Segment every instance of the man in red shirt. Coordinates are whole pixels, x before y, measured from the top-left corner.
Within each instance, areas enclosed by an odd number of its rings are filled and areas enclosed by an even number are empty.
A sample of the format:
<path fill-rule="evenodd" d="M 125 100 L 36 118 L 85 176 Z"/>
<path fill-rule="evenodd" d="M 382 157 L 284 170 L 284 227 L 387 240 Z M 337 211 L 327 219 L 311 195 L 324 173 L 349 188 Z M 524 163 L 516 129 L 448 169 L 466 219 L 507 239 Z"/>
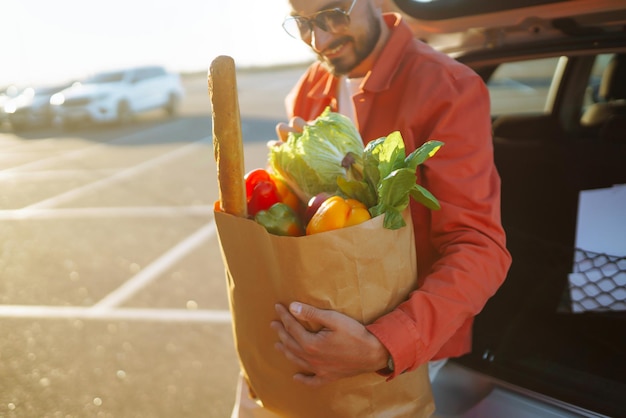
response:
<path fill-rule="evenodd" d="M 500 220 L 500 180 L 493 161 L 489 95 L 484 83 L 471 69 L 415 39 L 407 24 L 398 15 L 381 13 L 383 0 L 291 0 L 292 14 L 283 25 L 291 35 L 305 41 L 319 57 L 319 61 L 311 65 L 286 99 L 291 125 L 282 124 L 277 127 L 280 136 L 317 117 L 327 106 L 352 118 L 365 143 L 399 130 L 409 153 L 431 138 L 445 143 L 435 156 L 421 166 L 418 174 L 421 184 L 440 200 L 441 210 L 432 211 L 412 201 L 411 211 L 415 233 L 418 268 L 418 289 L 393 311 L 365 326 L 338 312 L 318 309 L 295 301 L 288 307 L 277 305 L 278 320 L 272 323 L 280 341 L 276 346 L 303 371 L 293 377 L 299 382 L 313 386 L 362 373 L 380 373 L 392 378 L 428 362 L 462 355 L 470 351 L 472 321 L 503 282 L 511 262 Z M 323 332 L 309 333 L 294 318 L 322 324 Z"/>

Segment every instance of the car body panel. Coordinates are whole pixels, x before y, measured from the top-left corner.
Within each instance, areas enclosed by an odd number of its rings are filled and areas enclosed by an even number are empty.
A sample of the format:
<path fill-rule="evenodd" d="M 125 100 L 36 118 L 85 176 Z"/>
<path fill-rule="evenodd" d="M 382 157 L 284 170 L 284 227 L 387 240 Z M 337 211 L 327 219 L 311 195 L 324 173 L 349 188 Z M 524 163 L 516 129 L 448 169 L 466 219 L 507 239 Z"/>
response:
<path fill-rule="evenodd" d="M 408 20 L 417 38 L 424 40 L 435 48 L 453 56 L 475 51 L 485 51 L 505 49 L 518 45 L 565 39 L 601 31 L 620 33 L 626 20 L 626 12 L 623 0 L 559 0 L 537 1 L 520 0 L 511 2 L 444 0 L 423 3 L 412 0 L 395 0 L 395 4 L 399 10 L 409 14 Z M 459 15 L 454 13 L 455 9 L 454 4 L 467 4 L 466 9 L 478 11 L 470 15 Z M 423 12 L 435 7 L 440 12 L 431 14 Z M 477 12 L 484 9 L 484 13 Z"/>
<path fill-rule="evenodd" d="M 531 391 L 479 372 L 455 362 L 450 362 L 438 375 L 437 379 L 432 384 L 433 392 L 437 406 L 436 418 L 498 418 L 502 417 L 511 418 L 554 418 L 607 417 L 589 410 Z"/>

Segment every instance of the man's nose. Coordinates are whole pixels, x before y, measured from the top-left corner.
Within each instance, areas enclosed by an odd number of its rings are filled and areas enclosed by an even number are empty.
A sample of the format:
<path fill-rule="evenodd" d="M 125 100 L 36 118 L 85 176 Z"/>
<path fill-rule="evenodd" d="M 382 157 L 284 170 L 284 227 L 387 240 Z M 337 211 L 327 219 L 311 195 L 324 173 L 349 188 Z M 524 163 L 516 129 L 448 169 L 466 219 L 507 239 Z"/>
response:
<path fill-rule="evenodd" d="M 333 39 L 333 35 L 315 26 L 314 26 L 312 30 L 311 41 L 311 46 L 314 50 L 314 51 L 318 53 L 322 53 L 328 46 Z"/>

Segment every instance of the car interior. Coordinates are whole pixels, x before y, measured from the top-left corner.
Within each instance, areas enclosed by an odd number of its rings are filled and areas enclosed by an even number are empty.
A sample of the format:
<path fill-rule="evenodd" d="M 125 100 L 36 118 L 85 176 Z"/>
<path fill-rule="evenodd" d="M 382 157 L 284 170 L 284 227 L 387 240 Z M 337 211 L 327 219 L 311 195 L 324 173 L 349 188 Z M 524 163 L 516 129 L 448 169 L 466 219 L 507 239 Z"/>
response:
<path fill-rule="evenodd" d="M 605 310 L 573 311 L 568 275 L 581 259 L 597 266 L 611 262 L 615 272 L 606 279 L 616 287 L 624 287 L 626 280 L 626 259 L 623 255 L 599 254 L 575 247 L 579 197 L 582 190 L 606 188 L 626 183 L 626 50 L 598 50 L 585 53 L 555 54 L 555 72 L 549 82 L 545 109 L 539 111 L 494 115 L 493 125 L 495 162 L 502 179 L 502 218 L 513 263 L 505 283 L 476 319 L 473 352 L 459 360 L 460 364 L 528 390 L 608 416 L 626 416 L 626 364 L 619 361 L 626 349 L 626 310 Z M 488 84 L 498 65 L 485 60 L 482 66 L 479 60 L 472 65 Z"/>
<path fill-rule="evenodd" d="M 616 54 L 611 60 L 604 71 L 598 93 L 597 102 L 588 107 L 582 115 L 580 122 L 592 135 L 597 135 L 601 141 L 624 141 L 624 132 L 626 132 L 626 54 Z"/>

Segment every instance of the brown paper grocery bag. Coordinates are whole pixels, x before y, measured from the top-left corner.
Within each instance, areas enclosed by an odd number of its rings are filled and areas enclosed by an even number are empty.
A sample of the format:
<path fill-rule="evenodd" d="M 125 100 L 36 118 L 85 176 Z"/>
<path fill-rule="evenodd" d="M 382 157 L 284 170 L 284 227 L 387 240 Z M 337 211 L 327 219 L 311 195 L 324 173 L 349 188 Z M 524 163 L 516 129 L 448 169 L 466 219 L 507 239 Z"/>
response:
<path fill-rule="evenodd" d="M 378 217 L 357 226 L 303 237 L 282 237 L 269 234 L 262 226 L 251 220 L 216 212 L 215 219 L 226 269 L 235 343 L 244 376 L 262 406 L 280 416 L 294 418 L 429 417 L 434 409 L 426 365 L 387 382 L 381 375 L 373 373 L 340 380 L 318 388 L 311 388 L 293 381 L 292 376 L 299 370 L 274 348 L 278 338 L 269 323 L 277 318 L 274 307 L 276 303 L 288 304 L 296 300 L 324 309 L 338 310 L 365 324 L 388 312 L 404 300 L 416 286 L 416 265 L 413 229 L 408 211 L 405 216 L 408 225 L 395 231 L 382 228 L 382 217 Z"/>

